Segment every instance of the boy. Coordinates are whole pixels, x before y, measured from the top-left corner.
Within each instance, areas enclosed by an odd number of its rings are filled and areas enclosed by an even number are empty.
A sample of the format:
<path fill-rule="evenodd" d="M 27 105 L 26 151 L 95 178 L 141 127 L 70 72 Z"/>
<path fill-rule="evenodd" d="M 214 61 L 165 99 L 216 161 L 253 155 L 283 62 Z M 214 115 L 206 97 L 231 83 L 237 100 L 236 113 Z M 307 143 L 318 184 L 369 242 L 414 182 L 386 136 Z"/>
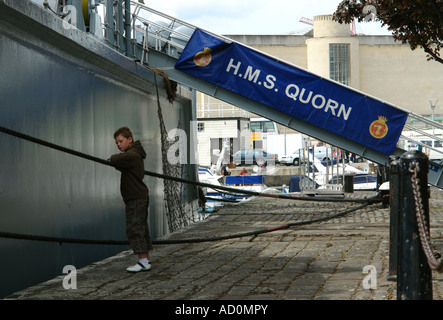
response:
<path fill-rule="evenodd" d="M 115 141 L 118 148 L 122 153 L 116 154 L 111 156 L 110 161 L 121 173 L 121 180 L 120 189 L 123 200 L 126 206 L 126 233 L 131 247 L 138 256 L 139 260 L 137 264 L 126 269 L 128 272 L 137 272 L 149 270 L 151 266 L 149 259 L 149 251 L 153 249 L 147 221 L 149 200 L 149 190 L 143 181 L 144 175 L 144 161 L 146 154 L 140 142 L 133 139 L 132 133 L 128 127 L 121 127 L 114 134 Z"/>

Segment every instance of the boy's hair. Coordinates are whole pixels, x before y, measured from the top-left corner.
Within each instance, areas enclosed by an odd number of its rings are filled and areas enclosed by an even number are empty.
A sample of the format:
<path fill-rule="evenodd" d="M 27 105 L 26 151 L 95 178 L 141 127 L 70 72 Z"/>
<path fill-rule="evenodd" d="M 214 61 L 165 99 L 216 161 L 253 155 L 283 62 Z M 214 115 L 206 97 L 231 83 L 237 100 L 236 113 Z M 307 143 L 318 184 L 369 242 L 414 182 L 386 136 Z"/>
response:
<path fill-rule="evenodd" d="M 126 126 L 124 126 L 115 131 L 114 136 L 114 140 L 117 136 L 121 135 L 126 138 L 130 138 L 129 137 L 133 138 L 133 136 L 131 130 Z"/>

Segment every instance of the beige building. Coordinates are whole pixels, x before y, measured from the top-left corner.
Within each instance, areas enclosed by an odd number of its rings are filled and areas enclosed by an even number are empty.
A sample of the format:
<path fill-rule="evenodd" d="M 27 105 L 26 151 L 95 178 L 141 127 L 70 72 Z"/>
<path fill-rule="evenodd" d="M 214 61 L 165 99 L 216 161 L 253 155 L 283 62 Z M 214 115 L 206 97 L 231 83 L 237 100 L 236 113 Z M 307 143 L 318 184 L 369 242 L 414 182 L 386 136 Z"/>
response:
<path fill-rule="evenodd" d="M 396 42 L 392 36 L 377 36 L 351 35 L 350 25 L 340 24 L 332 20 L 332 15 L 323 15 L 314 17 L 313 31 L 303 35 L 227 35 L 232 39 L 284 60 L 326 78 L 333 79 L 377 98 L 422 115 L 431 115 L 430 99 L 439 101 L 435 109 L 435 116 L 443 114 L 443 65 L 434 61 L 427 61 L 425 52 L 419 48 L 414 51 L 410 49 L 409 45 Z M 198 118 L 217 117 L 250 117 L 249 113 L 241 110 L 241 106 L 230 106 L 218 100 L 199 93 L 197 99 Z"/>

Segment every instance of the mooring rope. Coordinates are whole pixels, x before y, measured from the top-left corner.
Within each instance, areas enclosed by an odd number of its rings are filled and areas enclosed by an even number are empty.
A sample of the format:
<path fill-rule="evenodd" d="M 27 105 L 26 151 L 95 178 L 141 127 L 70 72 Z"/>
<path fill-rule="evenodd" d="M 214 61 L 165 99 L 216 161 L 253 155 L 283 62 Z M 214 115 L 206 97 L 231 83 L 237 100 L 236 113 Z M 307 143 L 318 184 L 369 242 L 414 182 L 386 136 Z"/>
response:
<path fill-rule="evenodd" d="M 174 240 L 155 240 L 151 242 L 156 245 L 173 244 L 197 243 L 202 242 L 211 242 L 252 236 L 251 242 L 256 237 L 261 234 L 287 229 L 293 227 L 328 221 L 329 220 L 341 217 L 364 208 L 374 203 L 370 202 L 365 203 L 365 204 L 325 217 L 303 221 L 295 222 L 259 230 L 223 236 L 219 236 L 207 238 L 180 239 Z M 17 233 L 1 232 L 0 230 L 0 238 L 6 238 L 22 240 L 29 240 L 47 242 L 53 242 L 61 244 L 64 243 L 101 245 L 129 245 L 129 242 L 124 240 L 120 241 L 116 240 L 104 240 L 82 239 L 60 237 L 56 237 L 33 235 L 29 235 Z"/>
<path fill-rule="evenodd" d="M 283 199 L 296 200 L 334 202 L 341 202 L 350 203 L 348 202 L 361 203 L 371 202 L 374 203 L 382 201 L 378 198 L 362 199 L 352 199 L 322 198 L 318 198 L 295 196 L 281 194 L 265 193 L 247 190 L 243 190 L 219 185 L 215 185 L 198 181 L 184 179 L 182 178 L 170 176 L 150 171 L 145 170 L 144 174 L 148 176 L 194 185 L 202 187 L 212 188 L 216 188 L 224 191 L 252 196 L 256 196 Z M 0 132 L 47 147 L 63 152 L 82 158 L 111 167 L 116 167 L 111 162 L 97 157 L 93 156 L 45 141 L 7 128 L 3 126 L 0 126 Z"/>
<path fill-rule="evenodd" d="M 381 202 L 381 198 L 377 196 L 371 198 L 361 199 L 343 199 L 325 198 L 297 197 L 279 194 L 269 194 L 246 190 L 240 190 L 223 186 L 216 186 L 217 189 L 229 192 L 232 192 L 255 196 L 295 200 L 319 201 L 355 203 L 363 203 L 363 205 L 352 208 L 331 216 L 314 220 L 291 223 L 276 227 L 273 227 L 261 230 L 231 235 L 208 238 L 187 239 L 179 240 L 169 240 L 153 241 L 154 244 L 168 244 L 218 241 L 228 239 L 250 236 L 256 236 L 260 234 L 300 225 L 314 223 L 336 218 L 361 209 L 369 205 Z M 122 245 L 128 245 L 128 241 L 80 239 L 19 234 L 20 233 L 0 232 L 0 237 L 7 238 L 62 243 L 91 244 Z M 0 125 L 0 132 L 31 142 L 63 152 L 85 159 L 108 166 L 114 167 L 109 161 L 61 146 L 4 127 Z M 194 185 L 202 187 L 214 188 L 214 185 L 165 175 L 149 171 L 145 171 L 145 175 Z"/>

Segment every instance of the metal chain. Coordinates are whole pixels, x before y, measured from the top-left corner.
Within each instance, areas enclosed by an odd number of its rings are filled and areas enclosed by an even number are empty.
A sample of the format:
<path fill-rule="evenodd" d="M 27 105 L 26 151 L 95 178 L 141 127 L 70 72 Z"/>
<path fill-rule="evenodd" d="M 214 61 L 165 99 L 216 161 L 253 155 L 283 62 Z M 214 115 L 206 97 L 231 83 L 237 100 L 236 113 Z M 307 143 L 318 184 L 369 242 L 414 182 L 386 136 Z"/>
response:
<path fill-rule="evenodd" d="M 432 249 L 430 234 L 426 221 L 424 212 L 423 201 L 420 189 L 420 181 L 418 177 L 418 173 L 420 170 L 419 163 L 413 161 L 410 166 L 409 170 L 412 174 L 411 178 L 412 188 L 414 196 L 416 217 L 417 218 L 418 228 L 420 238 L 423 250 L 426 256 L 429 265 L 432 270 L 436 270 L 438 272 L 443 272 L 443 259 L 438 259 L 441 255 L 437 252 Z"/>

